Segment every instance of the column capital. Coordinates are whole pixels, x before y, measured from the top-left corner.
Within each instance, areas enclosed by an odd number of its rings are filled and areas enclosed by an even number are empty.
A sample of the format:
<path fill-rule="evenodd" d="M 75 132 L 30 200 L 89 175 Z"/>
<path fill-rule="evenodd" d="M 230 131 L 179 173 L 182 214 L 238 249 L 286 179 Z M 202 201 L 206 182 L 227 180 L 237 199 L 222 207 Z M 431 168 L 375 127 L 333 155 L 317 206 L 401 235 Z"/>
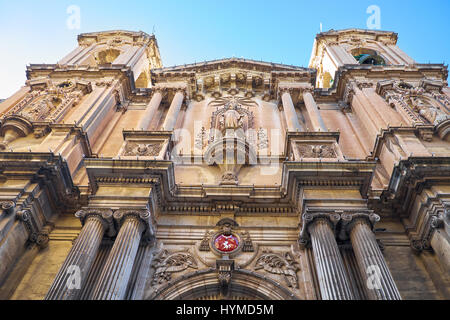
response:
<path fill-rule="evenodd" d="M 159 93 L 163 95 L 167 93 L 168 89 L 165 87 L 161 87 L 157 86 L 159 87 L 153 87 L 151 93 L 152 98 L 156 93 Z"/>
<path fill-rule="evenodd" d="M 346 212 L 348 213 L 344 213 L 341 215 L 342 225 L 342 231 L 349 233 L 350 233 L 354 226 L 358 223 L 363 223 L 367 224 L 370 228 L 372 231 L 374 228 L 376 223 L 380 221 L 380 216 L 372 212 L 364 212 L 350 213 Z"/>
<path fill-rule="evenodd" d="M 142 224 L 144 228 L 143 235 L 144 240 L 149 241 L 153 239 L 155 235 L 155 231 L 150 211 L 146 209 L 119 209 L 114 212 L 114 218 L 120 228 L 124 222 L 128 219 L 135 219 L 139 220 Z"/>
<path fill-rule="evenodd" d="M 278 91 L 280 95 L 284 93 L 291 93 L 293 92 L 295 88 L 288 86 L 280 86 L 282 87 L 278 87 Z"/>
<path fill-rule="evenodd" d="M 308 213 L 308 212 L 303 214 L 302 219 L 302 228 L 300 234 L 299 243 L 301 247 L 305 247 L 309 244 L 310 240 L 310 232 L 309 228 L 315 223 L 323 222 L 328 224 L 333 231 L 333 233 L 336 229 L 336 226 L 341 218 L 339 214 L 335 212 L 320 212 Z"/>
<path fill-rule="evenodd" d="M 90 209 L 83 209 L 76 212 L 75 215 L 81 222 L 83 227 L 88 220 L 89 219 L 97 219 L 101 222 L 104 227 L 106 231 L 108 236 L 111 237 L 116 234 L 116 230 L 114 226 L 113 219 L 113 214 L 112 210 L 108 209 L 100 208 L 94 208 Z"/>
<path fill-rule="evenodd" d="M 308 93 L 312 95 L 314 94 L 314 87 L 311 85 L 307 86 L 303 86 L 299 88 L 301 94 L 305 94 Z"/>

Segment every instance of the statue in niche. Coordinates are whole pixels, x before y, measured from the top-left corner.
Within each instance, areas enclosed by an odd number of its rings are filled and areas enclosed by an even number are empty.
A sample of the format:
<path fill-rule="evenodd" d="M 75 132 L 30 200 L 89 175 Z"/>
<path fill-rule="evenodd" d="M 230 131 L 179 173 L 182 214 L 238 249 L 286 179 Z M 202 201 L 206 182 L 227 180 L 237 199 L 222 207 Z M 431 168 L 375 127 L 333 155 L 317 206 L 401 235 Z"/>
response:
<path fill-rule="evenodd" d="M 224 125 L 225 129 L 236 129 L 240 127 L 241 126 L 240 121 L 242 117 L 237 111 L 233 109 L 228 109 L 224 114 Z"/>

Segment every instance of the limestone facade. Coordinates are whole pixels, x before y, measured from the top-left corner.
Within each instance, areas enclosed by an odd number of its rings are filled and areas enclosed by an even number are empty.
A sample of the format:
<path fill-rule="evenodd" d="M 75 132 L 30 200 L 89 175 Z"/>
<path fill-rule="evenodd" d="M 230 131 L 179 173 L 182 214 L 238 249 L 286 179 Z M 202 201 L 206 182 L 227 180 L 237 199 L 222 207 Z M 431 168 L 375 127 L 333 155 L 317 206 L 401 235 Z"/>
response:
<path fill-rule="evenodd" d="M 80 34 L 77 48 L 55 64 L 29 64 L 26 84 L 0 105 L 0 299 L 101 300 L 146 299 L 364 299 L 381 300 L 450 298 L 450 98 L 447 67 L 441 64 L 418 64 L 397 46 L 397 33 L 352 29 L 317 34 L 308 68 L 234 58 L 163 68 L 156 38 L 143 32 L 113 31 Z"/>

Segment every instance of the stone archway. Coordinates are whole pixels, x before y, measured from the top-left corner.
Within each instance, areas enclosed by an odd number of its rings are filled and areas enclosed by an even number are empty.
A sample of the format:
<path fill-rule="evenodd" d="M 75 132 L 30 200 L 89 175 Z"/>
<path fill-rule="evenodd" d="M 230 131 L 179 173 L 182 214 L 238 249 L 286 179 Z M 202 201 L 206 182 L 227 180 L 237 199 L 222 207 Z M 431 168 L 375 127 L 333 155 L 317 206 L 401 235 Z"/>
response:
<path fill-rule="evenodd" d="M 182 276 L 168 283 L 147 299 L 156 300 L 298 300 L 299 298 L 277 282 L 252 271 L 244 270 L 239 270 L 233 271 L 231 280 L 228 291 L 228 295 L 224 297 L 221 294 L 220 285 L 216 269 L 207 269 L 190 273 Z"/>

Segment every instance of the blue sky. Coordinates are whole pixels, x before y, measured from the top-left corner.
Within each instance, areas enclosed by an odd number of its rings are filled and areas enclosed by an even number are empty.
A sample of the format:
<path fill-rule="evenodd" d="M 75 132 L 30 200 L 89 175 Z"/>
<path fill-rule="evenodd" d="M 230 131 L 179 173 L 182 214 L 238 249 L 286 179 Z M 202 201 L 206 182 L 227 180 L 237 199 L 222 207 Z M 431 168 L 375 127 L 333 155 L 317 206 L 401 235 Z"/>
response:
<path fill-rule="evenodd" d="M 104 1 L 48 0 L 10 1 L 0 0 L 0 33 L 1 39 L 0 62 L 0 98 L 6 98 L 25 83 L 25 66 L 30 63 L 54 63 L 76 47 L 76 36 L 80 33 L 115 29 L 140 30 L 150 33 L 155 30 L 164 66 L 169 66 L 233 56 L 303 66 L 307 66 L 311 52 L 313 40 L 322 22 L 323 30 L 351 28 L 367 28 L 366 22 L 370 15 L 365 12 L 370 5 L 377 5 L 381 11 L 381 29 L 399 33 L 399 46 L 417 62 L 450 63 L 449 18 L 450 0 L 409 1 L 405 0 L 387 1 L 376 0 L 344 1 L 303 1 L 229 0 L 225 1 L 209 0 L 184 0 L 120 1 L 114 0 Z M 80 29 L 69 29 L 66 24 L 69 16 L 66 9 L 73 4 L 80 8 Z"/>

